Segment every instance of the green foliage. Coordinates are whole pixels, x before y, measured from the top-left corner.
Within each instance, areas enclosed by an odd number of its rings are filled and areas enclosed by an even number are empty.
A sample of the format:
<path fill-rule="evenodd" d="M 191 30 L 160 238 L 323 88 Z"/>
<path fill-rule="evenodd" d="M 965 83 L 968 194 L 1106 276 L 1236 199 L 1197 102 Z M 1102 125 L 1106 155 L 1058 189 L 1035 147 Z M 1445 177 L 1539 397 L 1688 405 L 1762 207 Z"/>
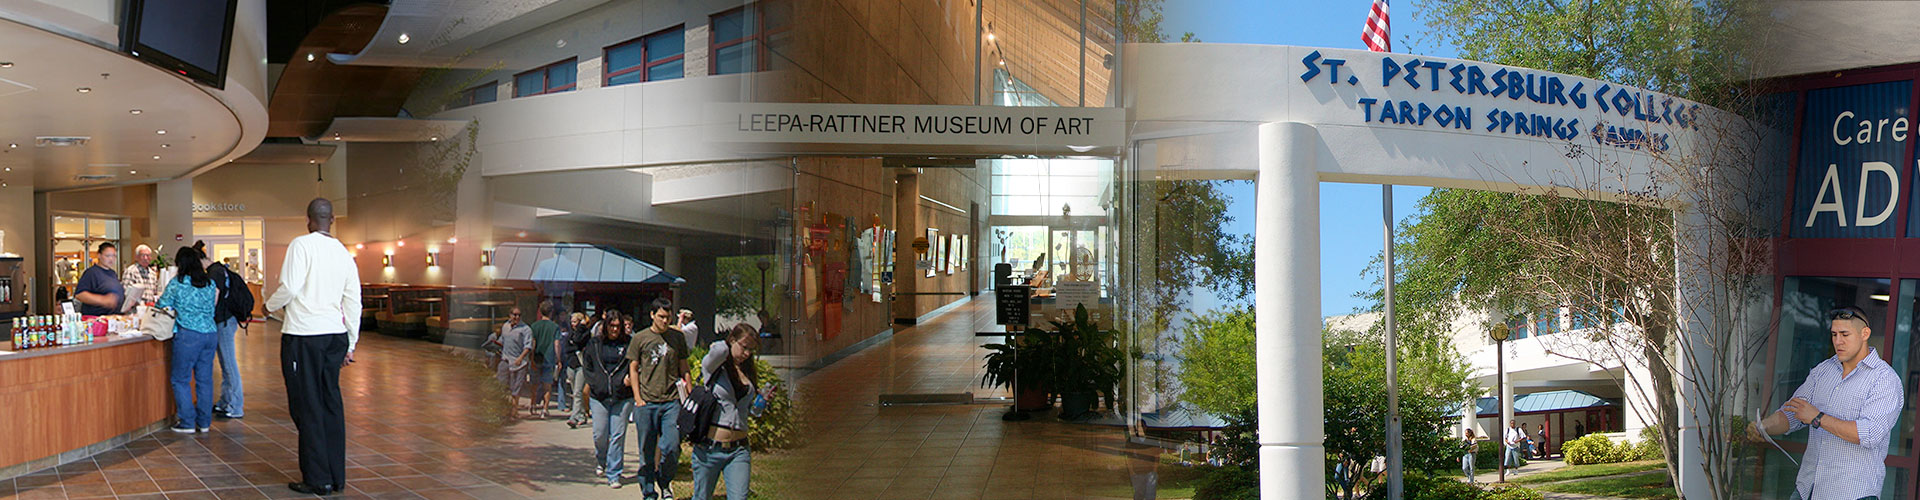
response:
<path fill-rule="evenodd" d="M 1404 476 L 1404 498 L 1408 500 L 1544 500 L 1540 493 L 1524 487 L 1510 485 L 1487 488 L 1458 481 L 1449 476 L 1428 474 L 1412 470 Z"/>
<path fill-rule="evenodd" d="M 1194 500 L 1259 500 L 1257 469 L 1250 466 L 1230 465 L 1209 469 L 1199 481 L 1194 493 Z"/>
<path fill-rule="evenodd" d="M 767 410 L 759 416 L 749 419 L 749 441 L 754 450 L 769 450 L 790 449 L 800 445 L 801 423 L 789 389 L 779 375 L 778 370 L 764 360 L 756 357 L 754 361 L 756 369 L 756 387 L 779 387 L 769 398 Z M 699 365 L 707 353 L 706 347 L 695 346 L 690 348 L 694 367 L 690 375 L 695 384 L 704 384 L 704 372 Z"/>
<path fill-rule="evenodd" d="M 1487 495 L 1483 496 L 1483 500 L 1544 500 L 1544 495 L 1537 491 L 1519 486 L 1510 486 L 1506 487 L 1498 487 L 1491 489 Z"/>
<path fill-rule="evenodd" d="M 1211 311 L 1186 324 L 1176 349 L 1181 366 L 1177 376 L 1183 390 L 1181 398 L 1197 409 L 1215 415 L 1231 414 L 1255 405 L 1254 315 L 1250 305 Z"/>
<path fill-rule="evenodd" d="M 1658 435 L 1652 427 L 1642 428 L 1641 439 L 1633 444 L 1633 460 L 1660 460 L 1665 458 L 1663 450 L 1658 441 Z M 1744 429 L 1744 427 L 1735 426 L 1731 429 Z"/>
<path fill-rule="evenodd" d="M 1629 442 L 1614 443 L 1603 434 L 1590 434 L 1568 442 L 1563 445 L 1563 452 L 1568 465 L 1602 464 L 1624 462 L 1635 460 L 1637 455 L 1636 448 Z"/>
<path fill-rule="evenodd" d="M 771 255 L 747 255 L 741 256 L 718 257 L 716 261 L 717 273 L 714 285 L 717 289 L 715 308 L 715 315 L 743 318 L 755 317 L 761 310 L 764 303 L 769 309 L 778 304 L 778 297 L 762 289 L 763 275 L 757 266 L 758 261 L 772 261 Z M 767 284 L 778 283 L 781 278 L 778 266 L 771 266 L 764 276 Z"/>
<path fill-rule="evenodd" d="M 1478 441 L 1474 450 L 1475 455 L 1476 467 L 1485 469 L 1498 468 L 1504 455 L 1505 448 L 1499 441 L 1490 439 Z M 1524 457 L 1518 459 L 1519 466 L 1523 466 L 1528 462 Z"/>
<path fill-rule="evenodd" d="M 1384 424 L 1387 420 L 1384 343 L 1378 336 L 1363 333 L 1323 331 L 1323 386 L 1327 483 L 1330 491 L 1341 484 L 1339 474 L 1347 474 L 1357 490 L 1371 489 L 1381 476 L 1367 470 L 1366 465 L 1387 450 Z M 1466 451 L 1464 442 L 1451 436 L 1448 427 L 1458 419 L 1445 414 L 1478 394 L 1468 383 L 1469 368 L 1453 354 L 1445 339 L 1408 339 L 1400 344 L 1400 414 L 1402 421 L 1404 470 L 1451 470 L 1458 467 L 1457 458 Z"/>
<path fill-rule="evenodd" d="M 1123 376 L 1125 353 L 1121 348 L 1119 334 L 1114 330 L 1103 330 L 1091 321 L 1087 309 L 1082 305 L 1077 307 L 1071 322 L 1052 321 L 1053 333 L 1036 327 L 1006 344 L 988 344 L 983 347 L 989 351 L 984 362 L 983 387 L 1011 387 L 1017 372 L 1021 384 L 1035 383 L 1054 394 L 1090 392 L 1103 396 L 1109 406 L 1117 404 L 1119 382 Z"/>

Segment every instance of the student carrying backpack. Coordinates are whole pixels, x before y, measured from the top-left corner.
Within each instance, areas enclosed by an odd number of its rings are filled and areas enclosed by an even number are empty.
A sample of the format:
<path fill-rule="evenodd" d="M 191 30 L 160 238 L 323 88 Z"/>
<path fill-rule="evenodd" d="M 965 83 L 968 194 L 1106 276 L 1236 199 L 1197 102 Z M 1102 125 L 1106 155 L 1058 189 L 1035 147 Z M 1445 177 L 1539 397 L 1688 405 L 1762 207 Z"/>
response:
<path fill-rule="evenodd" d="M 254 305 L 254 298 L 245 280 L 222 263 L 214 261 L 206 254 L 204 242 L 196 242 L 194 249 L 199 252 L 209 278 L 216 287 L 216 301 L 214 309 L 218 345 L 215 354 L 223 376 L 218 397 L 213 408 L 213 416 L 222 419 L 239 419 L 244 417 L 244 394 L 241 376 L 238 369 L 235 348 L 235 335 L 237 330 L 247 324 L 251 318 Z"/>

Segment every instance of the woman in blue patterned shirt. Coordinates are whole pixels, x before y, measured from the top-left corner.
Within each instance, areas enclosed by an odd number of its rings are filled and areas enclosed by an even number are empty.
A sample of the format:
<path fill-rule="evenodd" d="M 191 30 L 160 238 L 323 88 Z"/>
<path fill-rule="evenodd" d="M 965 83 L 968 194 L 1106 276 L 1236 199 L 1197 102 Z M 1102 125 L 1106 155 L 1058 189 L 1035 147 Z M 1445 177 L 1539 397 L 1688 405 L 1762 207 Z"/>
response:
<path fill-rule="evenodd" d="M 213 398 L 212 365 L 217 347 L 216 328 L 214 322 L 217 291 L 201 262 L 201 255 L 192 247 L 182 247 L 177 254 L 178 275 L 168 282 L 156 306 L 175 311 L 175 334 L 172 351 L 170 380 L 177 408 L 177 422 L 171 429 L 178 433 L 209 432 L 212 415 Z"/>

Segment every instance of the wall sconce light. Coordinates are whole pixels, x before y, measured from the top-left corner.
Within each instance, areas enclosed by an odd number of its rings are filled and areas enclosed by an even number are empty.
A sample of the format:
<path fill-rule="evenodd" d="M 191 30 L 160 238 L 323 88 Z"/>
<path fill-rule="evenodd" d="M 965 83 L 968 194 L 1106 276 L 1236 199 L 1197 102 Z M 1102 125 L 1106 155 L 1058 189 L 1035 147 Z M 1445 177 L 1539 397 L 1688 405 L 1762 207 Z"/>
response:
<path fill-rule="evenodd" d="M 482 266 L 491 266 L 492 257 L 493 249 L 486 249 L 481 252 L 480 257 Z"/>
<path fill-rule="evenodd" d="M 384 268 L 393 268 L 393 262 L 391 254 L 383 255 L 382 263 Z"/>
<path fill-rule="evenodd" d="M 438 267 L 438 259 L 439 251 L 429 251 L 426 256 L 426 259 L 428 267 Z"/>

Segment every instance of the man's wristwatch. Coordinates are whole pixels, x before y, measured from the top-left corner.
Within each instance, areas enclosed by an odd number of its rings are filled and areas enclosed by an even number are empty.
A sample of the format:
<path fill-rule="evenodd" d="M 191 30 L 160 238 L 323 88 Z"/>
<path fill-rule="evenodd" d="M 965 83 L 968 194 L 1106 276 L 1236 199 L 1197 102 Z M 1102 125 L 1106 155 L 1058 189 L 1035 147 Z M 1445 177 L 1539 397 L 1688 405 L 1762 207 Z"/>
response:
<path fill-rule="evenodd" d="M 1821 418 L 1825 416 L 1824 412 L 1819 412 L 1810 422 L 1811 426 L 1815 429 L 1822 429 Z"/>

